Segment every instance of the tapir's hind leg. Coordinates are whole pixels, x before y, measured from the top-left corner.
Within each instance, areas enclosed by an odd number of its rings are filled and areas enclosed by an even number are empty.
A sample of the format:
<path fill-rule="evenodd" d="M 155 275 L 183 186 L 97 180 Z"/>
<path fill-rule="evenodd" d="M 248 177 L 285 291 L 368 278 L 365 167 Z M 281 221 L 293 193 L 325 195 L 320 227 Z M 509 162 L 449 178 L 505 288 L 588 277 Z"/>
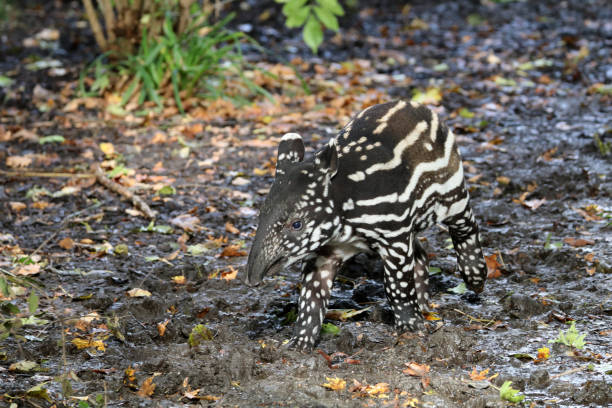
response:
<path fill-rule="evenodd" d="M 468 203 L 464 210 L 457 214 L 444 220 L 444 222 L 448 227 L 457 256 L 458 267 L 462 277 L 467 287 L 477 293 L 482 292 L 487 276 L 487 270 L 483 255 L 479 237 L 479 229 L 470 207 Z"/>

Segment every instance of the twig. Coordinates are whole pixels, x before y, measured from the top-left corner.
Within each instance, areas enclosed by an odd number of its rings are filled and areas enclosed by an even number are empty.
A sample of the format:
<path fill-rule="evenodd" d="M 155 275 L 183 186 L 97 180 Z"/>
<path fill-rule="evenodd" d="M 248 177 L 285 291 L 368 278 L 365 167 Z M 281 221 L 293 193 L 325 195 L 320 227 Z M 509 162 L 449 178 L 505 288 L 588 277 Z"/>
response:
<path fill-rule="evenodd" d="M 588 365 L 584 365 L 584 366 L 573 368 L 565 371 L 561 373 L 550 376 L 551 379 L 557 378 L 567 375 L 582 371 L 588 368 Z"/>
<path fill-rule="evenodd" d="M 0 170 L 0 175 L 11 177 L 34 177 L 57 178 L 88 178 L 95 177 L 95 175 L 90 173 L 79 173 L 57 172 L 48 172 L 26 171 L 19 172 Z"/>
<path fill-rule="evenodd" d="M 99 46 L 103 51 L 107 51 L 107 42 L 102 29 L 95 9 L 92 4 L 91 0 L 82 0 L 85 7 L 86 14 L 95 37 L 97 42 Z"/>
<path fill-rule="evenodd" d="M 153 210 L 139 197 L 126 188 L 108 178 L 104 172 L 97 163 L 91 166 L 92 170 L 93 170 L 97 181 L 105 187 L 114 192 L 130 200 L 134 206 L 144 213 L 148 218 L 153 219 L 157 216 L 157 212 Z"/>
<path fill-rule="evenodd" d="M 461 314 L 467 317 L 473 321 L 476 321 L 482 323 L 490 324 L 494 324 L 495 322 L 495 320 L 487 319 L 482 319 L 474 317 L 457 309 L 452 309 L 452 310 Z"/>

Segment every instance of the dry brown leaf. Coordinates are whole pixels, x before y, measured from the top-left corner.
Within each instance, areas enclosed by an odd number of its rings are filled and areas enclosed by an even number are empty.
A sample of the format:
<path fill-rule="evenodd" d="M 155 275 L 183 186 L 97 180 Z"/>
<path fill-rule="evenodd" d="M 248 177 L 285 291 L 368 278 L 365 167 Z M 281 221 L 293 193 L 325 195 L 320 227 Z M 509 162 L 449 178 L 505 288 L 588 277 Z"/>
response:
<path fill-rule="evenodd" d="M 62 248 L 68 250 L 72 249 L 73 248 L 75 244 L 73 240 L 69 237 L 67 237 L 59 241 L 58 245 Z"/>
<path fill-rule="evenodd" d="M 546 201 L 545 197 L 541 199 L 535 199 L 524 201 L 523 200 L 521 204 L 526 207 L 532 210 L 533 211 L 537 210 L 540 206 L 546 202 Z"/>
<path fill-rule="evenodd" d="M 27 208 L 27 206 L 25 203 L 19 202 L 10 202 L 9 204 L 13 212 L 18 213 Z"/>
<path fill-rule="evenodd" d="M 592 240 L 581 238 L 580 238 L 567 237 L 563 239 L 563 241 L 573 247 L 581 247 L 591 245 L 595 244 L 593 240 Z"/>
<path fill-rule="evenodd" d="M 227 271 L 221 272 L 221 278 L 227 280 L 227 281 L 232 280 L 234 280 L 237 276 L 238 271 L 234 268 L 231 266 L 229 266 L 229 271 Z"/>
<path fill-rule="evenodd" d="M 492 279 L 500 277 L 502 275 L 500 269 L 501 265 L 497 260 L 497 253 L 493 254 L 485 257 L 488 272 L 487 277 L 487 279 Z"/>
<path fill-rule="evenodd" d="M 472 371 L 469 375 L 471 380 L 475 381 L 479 381 L 486 380 L 489 372 L 488 368 L 484 370 L 479 372 L 474 367 Z"/>
<path fill-rule="evenodd" d="M 6 164 L 8 167 L 15 168 L 19 168 L 28 167 L 32 162 L 32 157 L 28 156 L 9 156 L 6 160 Z"/>
<path fill-rule="evenodd" d="M 406 363 L 404 364 L 408 367 L 402 371 L 402 372 L 411 376 L 422 377 L 426 376 L 429 372 L 430 370 L 430 366 L 425 364 L 419 364 L 415 362 L 409 362 L 411 363 Z"/>
<path fill-rule="evenodd" d="M 236 235 L 240 234 L 240 231 L 229 221 L 225 223 L 225 231 Z"/>
<path fill-rule="evenodd" d="M 165 333 L 167 324 L 169 323 L 170 319 L 166 319 L 165 321 L 157 324 L 158 334 L 159 332 L 160 337 L 163 337 Z"/>
<path fill-rule="evenodd" d="M 43 210 L 52 205 L 48 202 L 44 201 L 37 201 L 32 203 L 32 207 L 38 209 Z"/>
<path fill-rule="evenodd" d="M 156 384 L 152 382 L 155 376 L 151 376 L 144 381 L 141 386 L 137 393 L 138 396 L 145 397 L 149 397 L 153 394 L 156 387 Z"/>
<path fill-rule="evenodd" d="M 495 180 L 501 184 L 507 185 L 508 184 L 512 181 L 511 180 L 509 177 L 504 176 L 500 176 Z"/>
<path fill-rule="evenodd" d="M 133 288 L 127 292 L 127 295 L 130 297 L 149 297 L 151 296 L 151 292 L 150 291 L 139 288 Z"/>
<path fill-rule="evenodd" d="M 19 267 L 15 273 L 18 275 L 25 276 L 35 275 L 39 273 L 41 268 L 40 264 L 29 264 L 31 265 L 26 265 Z"/>
<path fill-rule="evenodd" d="M 187 213 L 186 214 L 182 214 L 172 219 L 171 219 L 170 223 L 183 229 L 188 232 L 195 232 L 201 230 L 200 221 L 198 217 Z"/>
<path fill-rule="evenodd" d="M 242 250 L 240 250 L 240 245 L 236 244 L 234 245 L 230 245 L 224 248 L 223 250 L 219 255 L 219 257 L 232 257 L 245 256 L 247 255 L 246 251 Z"/>

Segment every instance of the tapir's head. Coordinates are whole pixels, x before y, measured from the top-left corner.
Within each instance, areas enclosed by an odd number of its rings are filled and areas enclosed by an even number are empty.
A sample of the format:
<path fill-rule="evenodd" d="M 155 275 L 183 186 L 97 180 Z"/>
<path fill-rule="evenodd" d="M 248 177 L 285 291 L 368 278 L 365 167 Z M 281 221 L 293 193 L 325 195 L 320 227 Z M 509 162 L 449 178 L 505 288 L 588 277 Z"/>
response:
<path fill-rule="evenodd" d="M 249 255 L 245 282 L 250 285 L 258 284 L 267 273 L 274 272 L 291 265 L 311 255 L 330 240 L 340 224 L 340 217 L 332 196 L 331 180 L 337 172 L 338 156 L 334 139 L 310 161 L 303 161 L 304 153 L 304 146 L 301 136 L 289 132 L 282 137 L 278 150 L 275 180 L 267 197 L 260 210 L 259 223 L 255 239 Z"/>

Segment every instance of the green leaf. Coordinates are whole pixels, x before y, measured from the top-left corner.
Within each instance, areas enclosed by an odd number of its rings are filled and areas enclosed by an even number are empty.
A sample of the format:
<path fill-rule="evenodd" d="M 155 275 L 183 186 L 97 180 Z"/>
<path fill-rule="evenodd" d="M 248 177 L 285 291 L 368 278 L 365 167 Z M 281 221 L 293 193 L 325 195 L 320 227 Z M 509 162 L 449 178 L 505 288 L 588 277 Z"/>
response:
<path fill-rule="evenodd" d="M 340 332 L 340 328 L 337 326 L 331 323 L 324 323 L 321 328 L 321 333 L 333 335 L 338 335 Z"/>
<path fill-rule="evenodd" d="M 52 401 L 48 394 L 47 390 L 43 387 L 46 383 L 41 383 L 27 390 L 26 394 L 28 397 L 32 397 L 36 398 L 43 399 L 51 403 Z"/>
<path fill-rule="evenodd" d="M 65 139 L 62 135 L 48 135 L 50 136 L 43 137 L 38 140 L 39 144 L 43 145 L 47 143 L 62 143 L 66 140 Z"/>
<path fill-rule="evenodd" d="M 34 371 L 40 369 L 40 368 L 39 364 L 33 361 L 25 360 L 21 360 L 17 362 L 10 365 L 9 370 L 12 371 L 27 372 Z"/>
<path fill-rule="evenodd" d="M 39 298 L 37 294 L 32 289 L 28 298 L 28 309 L 30 313 L 30 314 L 34 314 L 36 311 L 38 307 L 39 302 Z"/>
<path fill-rule="evenodd" d="M 0 276 L 0 292 L 4 297 L 8 297 L 9 295 L 9 289 L 8 284 L 6 280 L 3 276 Z"/>
<path fill-rule="evenodd" d="M 507 381 L 499 388 L 500 394 L 500 399 L 515 403 L 522 401 L 526 397 L 523 395 L 518 395 L 519 390 L 514 389 L 511 387 L 512 381 Z"/>
<path fill-rule="evenodd" d="M 315 5 L 314 10 L 316 15 L 321 22 L 328 28 L 334 31 L 338 31 L 339 27 L 338 21 L 336 17 L 332 12 L 327 9 L 316 6 Z"/>
<path fill-rule="evenodd" d="M 169 234 L 173 232 L 173 228 L 171 226 L 167 225 L 155 225 L 154 221 L 151 221 L 148 225 L 147 227 L 140 227 L 139 231 L 142 232 L 155 232 L 165 234 Z"/>
<path fill-rule="evenodd" d="M 48 324 L 50 322 L 47 320 L 38 318 L 32 315 L 27 318 L 21 318 L 20 321 L 22 325 L 34 325 L 36 326 Z"/>
<path fill-rule="evenodd" d="M 464 282 L 459 283 L 456 287 L 449 289 L 449 293 L 450 292 L 461 295 L 462 294 L 464 294 L 467 290 L 467 288 Z"/>
<path fill-rule="evenodd" d="M 434 275 L 438 274 L 442 272 L 441 268 L 437 267 L 429 267 L 428 269 L 429 275 Z"/>
<path fill-rule="evenodd" d="M 310 15 L 303 29 L 303 38 L 306 44 L 310 47 L 312 52 L 316 54 L 319 46 L 323 40 L 323 34 L 320 23 L 313 15 Z"/>
<path fill-rule="evenodd" d="M 302 8 L 287 16 L 287 21 L 286 19 L 285 25 L 289 28 L 293 28 L 302 26 L 310 14 L 311 8 L 310 6 L 305 6 L 307 7 Z"/>
<path fill-rule="evenodd" d="M 14 80 L 6 76 L 2 75 L 0 75 L 0 88 L 7 87 L 11 85 L 14 81 Z"/>
<path fill-rule="evenodd" d="M 176 190 L 173 186 L 169 185 L 164 186 L 158 190 L 158 194 L 161 195 L 172 195 L 176 194 Z"/>
<path fill-rule="evenodd" d="M 464 107 L 460 109 L 459 114 L 462 117 L 467 118 L 469 119 L 474 117 L 476 115 L 468 109 Z"/>
<path fill-rule="evenodd" d="M 329 11 L 338 16 L 340 16 L 344 15 L 344 10 L 343 8 L 337 0 L 317 0 L 317 3 L 323 8 Z"/>

